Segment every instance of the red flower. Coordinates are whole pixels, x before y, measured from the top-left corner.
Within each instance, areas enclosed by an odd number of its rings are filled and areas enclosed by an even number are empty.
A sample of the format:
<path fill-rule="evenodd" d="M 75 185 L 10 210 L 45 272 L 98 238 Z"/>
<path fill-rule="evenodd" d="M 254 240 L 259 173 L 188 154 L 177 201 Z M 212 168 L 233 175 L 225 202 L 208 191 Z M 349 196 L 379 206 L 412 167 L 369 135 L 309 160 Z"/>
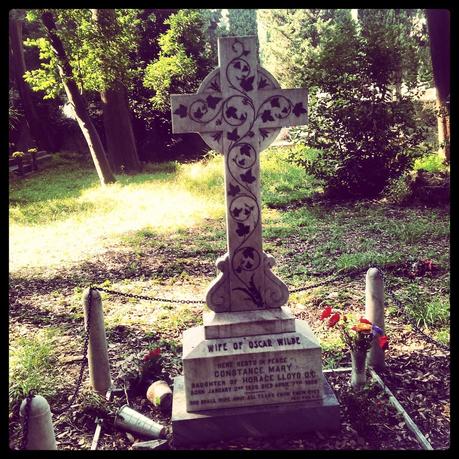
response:
<path fill-rule="evenodd" d="M 424 263 L 428 271 L 432 271 L 433 269 L 433 264 L 432 260 L 424 260 Z"/>
<path fill-rule="evenodd" d="M 160 356 L 161 352 L 159 348 L 154 348 L 156 349 L 150 350 L 148 354 L 144 355 L 143 360 L 146 361 L 147 361 Z"/>
<path fill-rule="evenodd" d="M 324 320 L 326 318 L 330 317 L 332 312 L 332 308 L 329 306 L 327 306 L 323 311 L 320 317 L 320 320 Z"/>
<path fill-rule="evenodd" d="M 334 313 L 330 318 L 328 322 L 328 326 L 331 327 L 332 327 L 338 322 L 340 318 L 340 314 L 338 313 Z"/>
<path fill-rule="evenodd" d="M 363 323 L 371 325 L 373 324 L 368 320 L 362 316 L 361 315 L 359 322 L 361 323 Z"/>
<path fill-rule="evenodd" d="M 388 344 L 389 340 L 387 336 L 385 335 L 383 336 L 379 336 L 378 339 L 378 343 L 381 349 L 385 351 L 386 350 L 388 349 Z"/>

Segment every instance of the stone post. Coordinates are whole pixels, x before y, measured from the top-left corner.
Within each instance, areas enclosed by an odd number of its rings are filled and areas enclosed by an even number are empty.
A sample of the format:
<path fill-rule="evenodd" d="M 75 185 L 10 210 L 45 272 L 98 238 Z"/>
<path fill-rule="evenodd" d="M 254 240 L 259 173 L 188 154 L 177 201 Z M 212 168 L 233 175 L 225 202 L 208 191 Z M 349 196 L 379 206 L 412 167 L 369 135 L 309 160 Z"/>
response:
<path fill-rule="evenodd" d="M 49 404 L 45 398 L 39 395 L 35 395 L 31 401 L 27 429 L 27 442 L 24 449 L 31 450 L 55 450 L 57 449 Z M 21 418 L 24 418 L 27 399 L 24 399 L 20 407 L 20 414 Z"/>
<path fill-rule="evenodd" d="M 384 331 L 384 286 L 382 273 L 376 268 L 371 268 L 367 271 L 366 278 L 365 301 L 365 317 Z M 385 368 L 384 352 L 379 346 L 376 340 L 373 343 L 371 348 L 368 353 L 367 361 L 368 365 L 372 367 L 376 370 L 381 370 Z"/>
<path fill-rule="evenodd" d="M 89 335 L 88 362 L 90 379 L 90 383 L 93 389 L 102 395 L 105 395 L 107 391 L 112 385 L 108 355 L 103 313 L 102 304 L 100 293 L 96 290 L 87 288 L 83 295 L 85 326 L 87 326 L 89 316 Z M 91 292 L 91 310 L 89 314 L 89 295 Z"/>

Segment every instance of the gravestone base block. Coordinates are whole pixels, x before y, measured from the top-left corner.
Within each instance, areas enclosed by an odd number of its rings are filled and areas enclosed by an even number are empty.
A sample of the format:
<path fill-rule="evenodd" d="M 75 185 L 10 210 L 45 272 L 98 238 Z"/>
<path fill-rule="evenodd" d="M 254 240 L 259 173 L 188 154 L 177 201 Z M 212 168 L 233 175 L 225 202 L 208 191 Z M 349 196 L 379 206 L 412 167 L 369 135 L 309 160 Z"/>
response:
<path fill-rule="evenodd" d="M 267 334 L 275 334 L 295 331 L 295 318 L 288 307 L 282 307 L 273 309 L 249 311 L 218 313 L 211 311 L 204 313 L 203 319 L 205 335 L 205 339 L 251 336 Z"/>
<path fill-rule="evenodd" d="M 210 443 L 216 441 L 233 439 L 239 437 L 269 437 L 317 431 L 332 433 L 340 431 L 340 413 L 338 401 L 327 381 L 323 378 L 323 398 L 319 400 L 233 408 L 227 408 L 194 412 L 186 412 L 186 399 L 183 375 L 179 376 L 174 379 L 174 387 L 172 419 L 173 444 L 180 447 L 195 444 Z"/>
<path fill-rule="evenodd" d="M 204 326 L 192 327 L 183 333 L 183 365 L 187 410 L 193 412 L 204 410 L 318 400 L 323 396 L 321 348 L 308 324 L 302 320 L 294 319 L 295 330 L 291 332 L 239 337 L 232 337 L 221 339 L 206 339 Z"/>

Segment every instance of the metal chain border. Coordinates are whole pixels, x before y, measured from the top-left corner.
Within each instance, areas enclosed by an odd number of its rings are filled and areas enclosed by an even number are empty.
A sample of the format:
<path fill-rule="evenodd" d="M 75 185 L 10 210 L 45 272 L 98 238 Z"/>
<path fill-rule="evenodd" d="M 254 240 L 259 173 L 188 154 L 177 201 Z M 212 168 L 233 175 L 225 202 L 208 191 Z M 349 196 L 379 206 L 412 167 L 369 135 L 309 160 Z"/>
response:
<path fill-rule="evenodd" d="M 308 286 L 291 289 L 289 289 L 289 293 L 297 293 L 322 286 L 331 284 L 345 277 L 353 277 L 366 271 L 371 267 L 377 268 L 386 279 L 387 275 L 379 265 L 370 264 L 369 266 L 354 269 L 340 273 L 331 278 Z M 152 301 L 185 304 L 205 304 L 206 302 L 202 300 L 173 299 L 147 296 L 121 292 L 95 286 L 91 286 L 92 289 L 115 295 L 143 300 Z M 402 303 L 398 300 L 393 292 L 388 285 L 384 285 L 392 300 L 419 335 L 427 341 L 445 350 L 449 351 L 449 347 L 437 341 L 425 333 L 418 327 L 413 318 L 408 315 L 404 309 Z M 320 273 L 311 273 L 311 275 L 318 277 L 329 275 L 331 270 Z M 399 266 L 402 263 L 388 263 L 385 267 Z M 415 261 L 414 259 L 407 259 L 405 264 Z"/>
<path fill-rule="evenodd" d="M 201 300 L 188 300 L 172 299 L 153 297 L 128 293 L 121 292 L 95 286 L 91 286 L 92 289 L 115 295 L 144 300 L 162 302 L 172 303 L 189 304 L 205 304 L 205 301 Z"/>
<path fill-rule="evenodd" d="M 92 305 L 92 293 L 93 287 L 89 287 L 88 304 L 87 320 L 86 321 L 85 334 L 82 353 L 83 357 L 78 378 L 74 392 L 69 401 L 63 408 L 54 411 L 54 414 L 58 415 L 58 417 L 65 413 L 73 404 L 77 396 L 82 385 L 84 371 L 88 363 L 88 358 L 87 356 L 89 343 L 90 329 L 90 325 Z"/>
<path fill-rule="evenodd" d="M 83 375 L 88 362 L 87 354 L 88 350 L 90 331 L 90 322 L 92 306 L 92 290 L 101 291 L 110 294 L 144 300 L 172 303 L 189 304 L 205 304 L 205 301 L 199 300 L 180 300 L 165 298 L 153 297 L 120 292 L 95 286 L 90 286 L 89 291 L 87 321 L 85 329 L 85 335 L 83 347 L 83 358 L 79 375 L 74 392 L 69 402 L 64 407 L 53 412 L 60 416 L 68 410 L 74 402 L 82 385 Z M 384 279 L 388 278 L 382 267 L 376 265 L 372 265 L 367 267 L 359 268 L 341 273 L 329 279 L 304 287 L 297 288 L 289 290 L 289 293 L 295 293 L 330 284 L 344 277 L 352 277 L 367 270 L 371 267 L 376 267 L 381 273 Z M 408 315 L 399 299 L 395 295 L 392 289 L 386 283 L 385 288 L 394 303 L 398 308 L 401 313 L 410 323 L 413 327 L 426 341 L 439 347 L 446 351 L 449 351 L 449 347 L 435 340 L 420 329 L 413 318 Z M 23 433 L 20 450 L 25 450 L 28 438 L 28 428 L 30 413 L 31 403 L 36 391 L 32 388 L 27 395 L 23 423 Z M 322 273 L 313 273 L 312 275 L 319 277 L 330 274 L 330 270 Z"/>
<path fill-rule="evenodd" d="M 31 389 L 28 393 L 26 400 L 26 404 L 24 410 L 24 416 L 22 425 L 23 429 L 21 442 L 20 447 L 21 450 L 25 450 L 27 445 L 28 439 L 29 420 L 30 416 L 31 402 L 35 395 L 36 391 L 35 389 Z"/>

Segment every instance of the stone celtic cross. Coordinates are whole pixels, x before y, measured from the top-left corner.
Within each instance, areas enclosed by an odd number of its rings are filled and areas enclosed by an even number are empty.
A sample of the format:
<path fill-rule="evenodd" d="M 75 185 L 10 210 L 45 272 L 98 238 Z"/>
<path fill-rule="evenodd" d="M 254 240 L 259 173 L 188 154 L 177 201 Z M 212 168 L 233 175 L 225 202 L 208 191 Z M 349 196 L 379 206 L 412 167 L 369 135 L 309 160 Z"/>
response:
<path fill-rule="evenodd" d="M 288 301 L 288 290 L 286 285 L 271 272 L 275 259 L 263 252 L 262 242 L 259 153 L 275 139 L 281 127 L 307 124 L 307 91 L 303 89 L 281 89 L 275 78 L 258 64 L 256 37 L 224 37 L 218 41 L 219 65 L 202 82 L 196 95 L 171 95 L 172 124 L 174 133 L 197 132 L 211 148 L 224 154 L 225 160 L 225 172 L 227 239 L 228 252 L 217 260 L 217 266 L 221 273 L 209 287 L 206 298 L 207 305 L 216 313 L 279 308 Z"/>

